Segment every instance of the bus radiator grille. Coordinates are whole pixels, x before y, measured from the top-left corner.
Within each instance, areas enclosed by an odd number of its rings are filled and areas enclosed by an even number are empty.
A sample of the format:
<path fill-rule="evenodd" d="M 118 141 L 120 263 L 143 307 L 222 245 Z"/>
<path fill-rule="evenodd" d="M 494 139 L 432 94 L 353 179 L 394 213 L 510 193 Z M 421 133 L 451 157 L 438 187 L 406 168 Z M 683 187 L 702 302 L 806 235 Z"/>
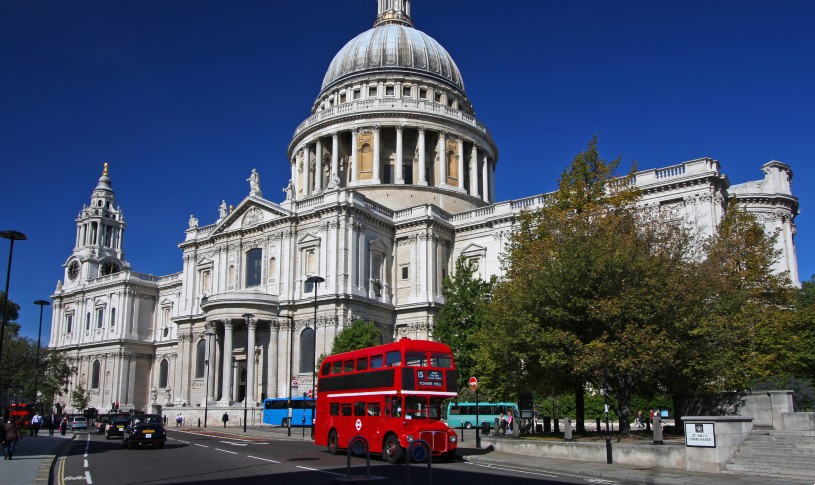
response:
<path fill-rule="evenodd" d="M 422 431 L 420 434 L 420 438 L 430 444 L 432 449 L 432 454 L 438 454 L 446 452 L 448 449 L 448 433 L 441 431 Z"/>

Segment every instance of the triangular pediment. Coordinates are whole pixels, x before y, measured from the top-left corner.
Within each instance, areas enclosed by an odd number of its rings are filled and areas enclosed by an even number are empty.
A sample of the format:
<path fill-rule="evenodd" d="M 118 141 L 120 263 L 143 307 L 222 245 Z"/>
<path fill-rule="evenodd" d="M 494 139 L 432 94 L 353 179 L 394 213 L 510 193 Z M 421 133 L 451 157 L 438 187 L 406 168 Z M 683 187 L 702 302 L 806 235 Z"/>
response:
<path fill-rule="evenodd" d="M 461 254 L 466 256 L 483 254 L 486 252 L 487 248 L 483 246 L 473 243 L 472 243 L 462 249 Z"/>
<path fill-rule="evenodd" d="M 251 196 L 246 198 L 236 207 L 220 221 L 216 225 L 212 232 L 213 235 L 242 230 L 250 229 L 290 215 L 290 212 L 278 205 L 269 201 Z"/>

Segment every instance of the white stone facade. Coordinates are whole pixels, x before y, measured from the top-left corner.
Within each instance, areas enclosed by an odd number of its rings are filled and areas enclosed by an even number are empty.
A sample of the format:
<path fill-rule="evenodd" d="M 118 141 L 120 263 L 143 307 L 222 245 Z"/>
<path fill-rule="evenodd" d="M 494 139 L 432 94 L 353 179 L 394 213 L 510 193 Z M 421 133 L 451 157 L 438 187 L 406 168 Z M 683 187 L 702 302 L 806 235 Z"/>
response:
<path fill-rule="evenodd" d="M 107 168 L 78 218 L 75 249 L 64 265 L 64 280 L 55 291 L 50 347 L 64 350 L 80 369 L 57 401 L 71 411 L 67 396 L 78 382 L 91 391 L 91 406 L 106 410 L 115 402 L 125 409 L 152 410 L 181 407 L 188 420 L 202 416 L 204 407 L 255 406 L 265 397 L 288 396 L 290 378 L 297 377 L 301 392 L 312 389 L 313 356 L 329 352 L 335 335 L 356 317 L 376 322 L 386 342 L 400 337 L 431 338 L 435 319 L 443 303 L 442 282 L 461 255 L 474 261 L 482 278 L 501 274 L 500 255 L 521 211 L 540 207 L 545 195 L 495 203 L 493 176 L 499 153 L 486 126 L 475 118 L 460 75 L 449 55 L 430 37 L 412 28 L 409 0 L 380 0 L 376 26 L 347 44 L 333 60 L 310 117 L 298 126 L 289 147 L 291 179 L 280 204 L 264 199 L 258 172 L 252 172 L 248 196 L 230 212 L 223 203 L 216 221 L 202 225 L 192 215 L 184 242 L 181 272 L 160 277 L 134 272 L 124 258 L 124 215 L 116 205 Z M 769 231 L 778 230 L 783 257 L 777 266 L 798 283 L 794 235 L 798 203 L 791 190 L 792 171 L 780 161 L 764 164 L 764 180 L 731 186 L 715 160 L 705 158 L 636 174 L 636 183 L 644 192 L 643 205 L 711 233 L 734 197 L 759 216 Z M 326 279 L 315 288 L 305 280 L 316 275 Z M 365 42 L 374 42 L 384 50 L 364 49 Z"/>

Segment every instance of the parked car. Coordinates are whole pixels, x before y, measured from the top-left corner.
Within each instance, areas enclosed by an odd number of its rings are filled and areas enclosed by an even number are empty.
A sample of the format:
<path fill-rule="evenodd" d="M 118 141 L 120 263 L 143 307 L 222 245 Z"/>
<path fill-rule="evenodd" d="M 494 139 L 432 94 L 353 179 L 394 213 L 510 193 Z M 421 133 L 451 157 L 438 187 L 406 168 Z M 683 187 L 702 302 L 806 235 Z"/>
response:
<path fill-rule="evenodd" d="M 136 446 L 142 444 L 151 444 L 163 449 L 166 440 L 166 432 L 163 424 L 163 417 L 157 414 L 144 414 L 131 417 L 123 433 L 123 446 L 128 449 L 132 449 Z"/>
<path fill-rule="evenodd" d="M 87 418 L 83 417 L 73 417 L 68 420 L 68 429 L 74 430 L 77 429 L 82 429 L 87 430 L 88 426 Z"/>
<path fill-rule="evenodd" d="M 119 437 L 123 437 L 125 428 L 129 425 L 130 419 L 114 419 L 107 424 L 105 433 L 106 439 L 110 439 L 114 436 Z"/>

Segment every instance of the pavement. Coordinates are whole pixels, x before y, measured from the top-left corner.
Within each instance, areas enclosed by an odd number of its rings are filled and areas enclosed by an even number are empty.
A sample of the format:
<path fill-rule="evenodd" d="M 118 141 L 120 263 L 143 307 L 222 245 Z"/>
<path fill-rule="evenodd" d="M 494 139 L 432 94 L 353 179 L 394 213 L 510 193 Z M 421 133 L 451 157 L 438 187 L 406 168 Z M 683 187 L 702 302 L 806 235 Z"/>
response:
<path fill-rule="evenodd" d="M 698 473 L 681 470 L 579 461 L 557 459 L 519 455 L 478 448 L 458 447 L 459 455 L 464 461 L 496 467 L 555 473 L 568 476 L 626 484 L 671 485 L 801 485 L 808 482 L 784 480 L 763 476 L 729 473 L 723 474 Z M 47 432 L 36 437 L 27 436 L 19 442 L 13 460 L 0 462 L 0 474 L 3 478 L 3 483 L 45 485 L 49 483 L 50 472 L 58 456 L 71 442 L 74 437 L 71 433 L 63 437 L 57 433 L 52 437 L 47 436 Z M 248 426 L 244 434 L 242 427 L 206 427 L 206 434 L 212 434 L 239 437 L 303 439 L 301 428 L 292 428 L 291 438 L 287 438 L 285 428 L 266 426 Z M 204 431 L 204 428 L 191 427 L 177 428 L 171 425 L 167 429 L 193 432 Z M 305 430 L 305 440 L 310 440 L 309 431 Z"/>
<path fill-rule="evenodd" d="M 60 453 L 72 442 L 74 436 L 71 432 L 62 437 L 57 431 L 53 436 L 48 436 L 48 430 L 41 432 L 36 436 L 25 435 L 22 440 L 18 441 L 12 460 L 0 460 L 0 477 L 3 477 L 2 483 L 18 485 L 30 484 L 45 485 L 49 484 L 51 469 Z"/>

